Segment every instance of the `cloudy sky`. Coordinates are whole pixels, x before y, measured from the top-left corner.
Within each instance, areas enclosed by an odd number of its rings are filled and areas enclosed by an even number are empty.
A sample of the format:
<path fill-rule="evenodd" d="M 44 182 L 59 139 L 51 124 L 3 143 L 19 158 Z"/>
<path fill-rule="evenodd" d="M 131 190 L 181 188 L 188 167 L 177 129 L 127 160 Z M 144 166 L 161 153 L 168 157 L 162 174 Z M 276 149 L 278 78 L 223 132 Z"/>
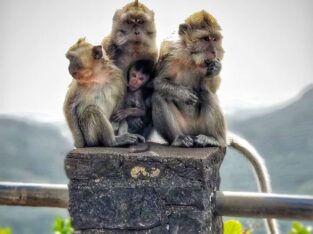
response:
<path fill-rule="evenodd" d="M 155 12 L 159 42 L 170 35 L 186 17 L 195 11 L 205 9 L 211 13 L 217 18 L 223 29 L 224 38 L 225 58 L 223 62 L 222 83 L 219 93 L 220 100 L 224 108 L 251 106 L 255 107 L 271 105 L 283 102 L 297 95 L 304 87 L 313 82 L 313 0 L 199 0 L 195 1 L 187 0 L 141 0 Z M 56 115 L 62 115 L 62 103 L 69 83 L 71 79 L 67 70 L 67 61 L 64 55 L 69 46 L 75 42 L 79 37 L 86 36 L 91 43 L 99 44 L 104 36 L 110 32 L 112 17 L 116 9 L 121 7 L 130 1 L 120 0 L 111 1 L 99 0 L 0 0 L 0 112 L 31 112 L 50 113 Z"/>

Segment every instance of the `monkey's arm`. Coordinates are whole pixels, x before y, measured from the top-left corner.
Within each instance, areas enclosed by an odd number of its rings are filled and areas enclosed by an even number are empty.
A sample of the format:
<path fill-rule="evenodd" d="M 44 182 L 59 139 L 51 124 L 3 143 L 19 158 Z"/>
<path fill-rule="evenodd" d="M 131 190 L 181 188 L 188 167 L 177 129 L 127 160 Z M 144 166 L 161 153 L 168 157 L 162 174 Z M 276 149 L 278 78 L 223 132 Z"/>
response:
<path fill-rule="evenodd" d="M 187 88 L 181 85 L 176 84 L 172 82 L 170 77 L 166 76 L 161 73 L 158 77 L 155 78 L 154 83 L 154 87 L 157 92 L 162 96 L 170 100 L 172 99 L 173 100 L 185 102 L 187 104 L 194 104 L 198 102 L 198 97 L 194 94 Z"/>
<path fill-rule="evenodd" d="M 142 117 L 146 115 L 146 113 L 145 109 L 140 108 L 136 107 L 131 107 L 133 108 L 128 108 L 119 110 L 112 115 L 111 119 L 118 122 L 123 120 L 129 117 Z"/>
<path fill-rule="evenodd" d="M 63 107 L 64 114 L 68 125 L 71 131 L 74 141 L 74 143 L 75 147 L 79 148 L 84 147 L 85 143 L 81 130 L 78 123 L 78 120 L 76 112 L 76 108 L 74 104 L 75 93 L 75 89 L 72 84 L 68 91 Z"/>

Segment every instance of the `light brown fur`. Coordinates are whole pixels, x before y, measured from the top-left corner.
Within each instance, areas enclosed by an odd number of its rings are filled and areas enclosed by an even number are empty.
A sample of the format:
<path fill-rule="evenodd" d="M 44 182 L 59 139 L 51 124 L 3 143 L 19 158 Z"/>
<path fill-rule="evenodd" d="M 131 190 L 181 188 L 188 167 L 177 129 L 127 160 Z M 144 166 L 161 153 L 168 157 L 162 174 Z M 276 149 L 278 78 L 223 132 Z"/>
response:
<path fill-rule="evenodd" d="M 102 42 L 102 45 L 109 57 L 120 69 L 125 70 L 133 61 L 141 59 L 149 59 L 156 62 L 158 54 L 156 43 L 156 30 L 154 20 L 154 12 L 138 1 L 135 1 L 126 5 L 121 9 L 117 10 L 114 15 L 113 20 L 112 29 L 110 35 L 104 38 Z M 139 33 L 136 37 L 135 33 Z"/>
<path fill-rule="evenodd" d="M 218 63 L 223 56 L 223 50 L 221 46 L 221 36 L 216 21 L 207 13 L 202 11 L 194 14 L 186 19 L 185 23 L 180 25 L 179 33 L 180 37 L 180 41 L 166 41 L 161 48 L 160 59 L 158 65 L 158 74 L 154 81 L 155 93 L 153 97 L 153 121 L 156 129 L 169 143 L 175 146 L 183 146 L 187 147 L 198 146 L 203 147 L 211 145 L 226 147 L 226 128 L 224 118 L 215 93 L 217 86 L 211 87 L 212 84 L 211 79 L 218 79 L 219 70 L 214 70 L 213 74 L 207 72 L 211 62 Z M 203 39 L 209 38 L 208 41 Z M 210 40 L 214 37 L 214 41 Z"/>
<path fill-rule="evenodd" d="M 138 137 L 128 134 L 116 137 L 111 123 L 109 119 L 112 113 L 117 110 L 121 106 L 125 93 L 126 87 L 123 76 L 122 71 L 109 61 L 107 57 L 103 52 L 101 46 L 94 46 L 87 42 L 83 39 L 79 39 L 68 51 L 66 55 L 70 62 L 69 70 L 74 79 L 72 80 L 67 93 L 64 104 L 64 113 L 68 124 L 74 139 L 74 143 L 76 147 L 96 146 L 113 146 L 134 143 Z"/>
<path fill-rule="evenodd" d="M 191 69 L 195 69 L 204 74 L 206 73 L 205 65 L 204 61 L 208 59 L 212 59 L 208 55 L 208 50 L 210 50 L 210 45 L 201 39 L 209 36 L 213 36 L 219 39 L 215 42 L 216 58 L 219 62 L 223 59 L 224 51 L 222 47 L 222 41 L 221 28 L 214 17 L 205 11 L 203 10 L 193 14 L 186 19 L 184 24 L 182 24 L 184 30 L 180 30 L 179 34 L 180 38 L 178 41 L 163 41 L 161 45 L 159 59 L 159 66 L 162 66 L 163 61 L 170 57 L 174 59 L 179 58 L 181 64 L 183 64 Z M 221 80 L 219 74 L 213 75 L 215 76 L 210 76 L 207 82 L 209 88 L 214 94 L 218 90 Z M 177 70 L 181 69 L 177 67 Z"/>

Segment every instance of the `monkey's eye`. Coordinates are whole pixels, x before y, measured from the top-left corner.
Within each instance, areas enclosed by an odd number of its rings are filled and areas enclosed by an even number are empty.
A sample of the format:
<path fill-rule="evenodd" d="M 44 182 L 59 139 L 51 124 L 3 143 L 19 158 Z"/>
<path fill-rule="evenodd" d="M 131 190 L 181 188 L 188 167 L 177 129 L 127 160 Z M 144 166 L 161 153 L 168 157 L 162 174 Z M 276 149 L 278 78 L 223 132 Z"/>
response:
<path fill-rule="evenodd" d="M 127 25 L 128 24 L 132 24 L 132 21 L 130 20 L 126 20 Z"/>
<path fill-rule="evenodd" d="M 219 39 L 218 38 L 214 36 L 212 36 L 211 39 L 212 40 L 215 42 Z"/>
<path fill-rule="evenodd" d="M 144 22 L 144 20 L 140 19 L 138 19 L 137 22 L 139 24 L 143 24 Z"/>
<path fill-rule="evenodd" d="M 200 38 L 205 41 L 210 41 L 211 39 L 212 38 L 205 36 L 207 37 Z"/>

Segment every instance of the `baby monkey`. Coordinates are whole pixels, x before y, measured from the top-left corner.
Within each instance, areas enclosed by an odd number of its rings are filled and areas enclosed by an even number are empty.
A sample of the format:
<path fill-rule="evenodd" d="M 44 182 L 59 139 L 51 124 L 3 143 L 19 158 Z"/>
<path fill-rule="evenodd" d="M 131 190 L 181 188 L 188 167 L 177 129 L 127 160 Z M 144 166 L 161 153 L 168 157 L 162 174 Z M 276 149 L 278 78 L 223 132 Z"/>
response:
<path fill-rule="evenodd" d="M 128 68 L 126 72 L 127 84 L 127 95 L 126 95 L 123 108 L 118 110 L 112 115 L 111 120 L 119 122 L 125 120 L 127 121 L 128 129 L 128 133 L 138 134 L 143 136 L 146 138 L 148 137 L 151 131 L 152 127 L 151 107 L 152 81 L 154 77 L 154 62 L 150 60 L 137 60 L 131 64 Z"/>

